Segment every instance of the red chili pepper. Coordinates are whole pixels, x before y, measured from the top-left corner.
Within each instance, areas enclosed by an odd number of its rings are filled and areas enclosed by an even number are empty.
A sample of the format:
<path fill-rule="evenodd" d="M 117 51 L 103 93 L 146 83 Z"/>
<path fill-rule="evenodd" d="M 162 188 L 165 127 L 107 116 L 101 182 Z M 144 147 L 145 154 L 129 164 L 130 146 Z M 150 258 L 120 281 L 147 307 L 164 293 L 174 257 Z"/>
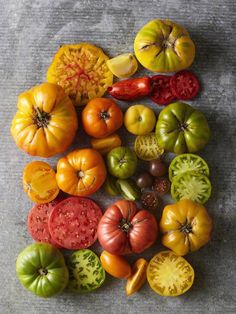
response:
<path fill-rule="evenodd" d="M 138 78 L 123 80 L 116 83 L 107 89 L 108 93 L 113 97 L 120 100 L 133 100 L 147 96 L 151 93 L 152 88 L 151 87 L 151 79 L 148 77 L 141 77 L 143 78 Z"/>

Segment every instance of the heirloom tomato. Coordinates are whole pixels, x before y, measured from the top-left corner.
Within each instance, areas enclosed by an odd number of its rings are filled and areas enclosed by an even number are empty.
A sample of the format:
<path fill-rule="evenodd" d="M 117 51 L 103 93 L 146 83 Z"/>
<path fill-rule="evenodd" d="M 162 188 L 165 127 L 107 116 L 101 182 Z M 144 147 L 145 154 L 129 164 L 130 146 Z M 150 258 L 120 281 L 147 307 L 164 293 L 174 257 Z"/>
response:
<path fill-rule="evenodd" d="M 210 131 L 208 123 L 204 115 L 199 111 L 195 109 L 189 105 L 185 103 L 180 102 L 176 102 L 167 106 L 160 112 L 157 123 L 156 128 L 156 133 L 159 145 L 167 151 L 173 152 L 179 154 L 186 152 L 196 152 L 204 148 L 208 142 L 210 137 Z"/>
<path fill-rule="evenodd" d="M 179 71 L 188 67 L 191 65 L 195 57 L 195 46 L 186 29 L 176 23 L 169 20 L 161 20 L 157 19 L 151 21 L 142 27 L 136 36 L 134 43 L 134 48 L 135 54 L 139 62 L 146 68 L 151 71 L 158 72 L 174 72 Z"/>
<path fill-rule="evenodd" d="M 126 286 L 126 293 L 128 297 L 138 291 L 142 287 L 146 280 L 146 271 L 148 264 L 148 263 L 145 259 L 141 258 L 139 258 L 134 264 L 132 267 L 132 275 L 128 278 Z"/>
<path fill-rule="evenodd" d="M 175 204 L 168 205 L 164 208 L 160 222 L 160 229 L 163 234 L 161 241 L 163 245 L 174 251 L 178 255 L 185 255 L 190 252 L 196 251 L 203 246 L 209 241 L 211 237 L 212 225 L 212 220 L 208 214 L 206 208 L 200 204 L 187 199 L 183 199 Z"/>
<path fill-rule="evenodd" d="M 120 278 L 120 279 L 124 278 L 128 278 L 130 277 L 132 273 L 131 271 L 131 267 L 127 261 L 121 256 L 115 255 L 110 253 L 106 251 L 103 251 L 100 257 L 101 263 L 106 272 L 112 276 L 116 278 Z"/>
<path fill-rule="evenodd" d="M 77 115 L 72 102 L 61 87 L 57 85 L 48 83 L 44 83 L 29 90 L 19 95 L 18 102 L 18 110 L 12 122 L 11 129 L 11 133 L 17 146 L 29 154 L 35 156 L 46 157 L 50 157 L 65 151 L 73 141 L 78 126 Z"/>
<path fill-rule="evenodd" d="M 126 78 L 131 76 L 136 72 L 138 68 L 138 64 L 136 59 L 133 54 L 129 53 L 125 53 L 125 54 L 120 55 L 106 61 L 106 63 L 109 69 L 116 77 L 121 78 Z"/>
<path fill-rule="evenodd" d="M 82 121 L 84 130 L 87 134 L 96 138 L 103 138 L 109 136 L 122 126 L 123 122 L 123 114 L 121 110 L 117 104 L 111 99 L 105 98 L 94 98 L 87 104 L 82 113 Z"/>
<path fill-rule="evenodd" d="M 101 219 L 98 226 L 98 239 L 102 247 L 107 251 L 113 254 L 121 255 L 131 253 L 140 253 L 151 246 L 156 241 L 158 230 L 157 222 L 154 216 L 149 212 L 145 210 L 138 210 L 135 202 L 127 200 L 119 200 L 107 209 Z"/>
<path fill-rule="evenodd" d="M 58 185 L 61 190 L 69 194 L 76 196 L 87 196 L 92 194 L 98 190 L 102 185 L 106 178 L 106 169 L 105 164 L 101 155 L 96 150 L 88 148 L 83 148 L 85 149 L 80 149 L 70 152 L 67 156 L 63 157 L 58 161 L 57 168 L 56 180 Z"/>
<path fill-rule="evenodd" d="M 105 155 L 110 152 L 113 148 L 120 147 L 121 145 L 121 139 L 118 134 L 114 133 L 113 134 L 108 136 L 104 138 L 96 139 L 98 138 L 92 138 L 91 141 L 91 146 L 96 150 L 103 155 Z"/>
<path fill-rule="evenodd" d="M 63 256 L 58 249 L 49 244 L 43 243 L 35 243 L 25 248 L 17 257 L 16 266 L 16 270 L 17 276 L 20 282 L 26 289 L 35 294 L 41 297 L 47 298 L 52 296 L 62 291 L 67 285 L 69 277 L 68 270 L 65 263 Z"/>

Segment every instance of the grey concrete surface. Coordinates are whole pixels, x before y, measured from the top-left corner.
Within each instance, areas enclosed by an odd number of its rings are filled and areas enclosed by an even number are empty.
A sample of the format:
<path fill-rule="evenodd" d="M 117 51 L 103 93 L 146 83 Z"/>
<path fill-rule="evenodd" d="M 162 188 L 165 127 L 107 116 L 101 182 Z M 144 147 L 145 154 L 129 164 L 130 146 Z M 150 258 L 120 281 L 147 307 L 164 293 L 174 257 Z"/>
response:
<path fill-rule="evenodd" d="M 129 1 L 121 0 L 101 1 L 49 0 L 0 0 L 0 195 L 0 314 L 51 313 L 78 313 L 82 314 L 97 313 L 114 313 L 118 314 L 135 313 L 191 313 L 195 314 L 212 313 L 236 313 L 236 269 L 235 265 L 236 255 L 236 187 L 235 183 L 236 133 L 235 72 L 236 28 L 236 7 L 234 0 L 191 0 Z M 212 198 L 206 205 L 214 219 L 214 229 L 212 241 L 201 250 L 188 256 L 187 260 L 194 266 L 196 276 L 192 290 L 178 298 L 162 298 L 154 293 L 147 285 L 138 293 L 127 299 L 124 291 L 125 281 L 116 280 L 109 277 L 104 286 L 95 293 L 83 295 L 73 295 L 66 292 L 59 296 L 48 300 L 41 299 L 27 292 L 17 281 L 15 273 L 15 261 L 19 252 L 32 241 L 27 232 L 26 222 L 27 212 L 32 205 L 23 192 L 21 183 L 22 171 L 27 162 L 38 159 L 28 156 L 16 148 L 9 131 L 11 121 L 16 110 L 17 94 L 45 80 L 45 74 L 53 56 L 60 44 L 88 41 L 102 47 L 111 57 L 121 53 L 131 51 L 135 34 L 143 24 L 154 18 L 169 18 L 184 25 L 189 31 L 196 44 L 197 52 L 196 60 L 192 67 L 201 81 L 202 89 L 198 98 L 191 103 L 203 111 L 209 120 L 212 132 L 212 138 L 209 144 L 201 154 L 209 163 L 213 188 Z M 113 201 L 100 192 L 93 196 L 104 208 Z M 73 147 L 81 147 L 89 144 L 83 140 L 83 134 L 80 129 Z M 149 258 L 162 247 L 159 243 L 142 255 Z M 151 105 L 157 114 L 161 109 L 146 99 L 141 102 Z M 124 144 L 131 145 L 134 138 L 125 136 Z M 48 160 L 55 167 L 58 157 Z M 129 104 L 122 103 L 122 109 L 127 108 Z M 97 244 L 94 248 L 98 253 L 100 249 Z M 139 75 L 146 73 L 141 69 Z"/>

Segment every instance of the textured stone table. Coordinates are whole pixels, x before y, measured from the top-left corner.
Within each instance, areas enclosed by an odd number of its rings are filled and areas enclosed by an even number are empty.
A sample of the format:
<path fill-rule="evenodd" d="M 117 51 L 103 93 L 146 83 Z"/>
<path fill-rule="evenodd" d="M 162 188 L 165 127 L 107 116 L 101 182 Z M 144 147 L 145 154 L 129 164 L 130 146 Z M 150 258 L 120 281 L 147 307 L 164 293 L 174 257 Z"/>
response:
<path fill-rule="evenodd" d="M 0 191 L 1 195 L 0 208 L 0 313 L 5 314 L 15 313 L 19 314 L 32 313 L 123 313 L 192 313 L 196 314 L 211 313 L 236 313 L 235 267 L 236 253 L 236 218 L 235 153 L 236 147 L 235 60 L 236 40 L 235 36 L 236 16 L 235 0 L 197 1 L 193 0 L 129 1 L 122 0 L 116 1 L 34 0 L 0 0 L 0 125 Z M 201 154 L 210 165 L 213 188 L 212 198 L 208 203 L 209 210 L 214 219 L 214 231 L 211 243 L 196 253 L 186 257 L 196 270 L 196 279 L 192 290 L 179 298 L 162 298 L 155 294 L 147 285 L 137 294 L 127 299 L 124 292 L 125 281 L 108 278 L 103 287 L 93 294 L 77 295 L 66 293 L 48 300 L 40 299 L 29 293 L 18 283 L 15 273 L 15 260 L 19 252 L 32 242 L 26 227 L 26 217 L 31 204 L 22 190 L 21 179 L 23 166 L 32 159 L 16 148 L 9 133 L 10 123 L 16 109 L 17 95 L 26 89 L 45 80 L 45 73 L 53 55 L 61 44 L 88 41 L 102 47 L 111 56 L 132 50 L 134 36 L 142 25 L 154 18 L 170 18 L 182 24 L 189 30 L 197 48 L 197 58 L 192 68 L 201 80 L 202 90 L 199 97 L 193 102 L 194 106 L 201 109 L 208 118 L 212 131 L 212 140 Z M 82 132 L 79 131 L 73 147 L 80 147 L 88 145 L 82 139 Z M 100 194 L 93 196 L 104 207 L 112 201 Z M 162 247 L 158 244 L 144 255 L 149 258 Z M 55 167 L 58 158 L 53 158 L 48 161 Z M 130 145 L 134 139 L 130 136 L 125 143 Z M 152 105 L 157 113 L 161 109 Z M 99 247 L 95 245 L 95 251 L 100 252 Z M 122 104 L 124 110 L 129 104 Z"/>

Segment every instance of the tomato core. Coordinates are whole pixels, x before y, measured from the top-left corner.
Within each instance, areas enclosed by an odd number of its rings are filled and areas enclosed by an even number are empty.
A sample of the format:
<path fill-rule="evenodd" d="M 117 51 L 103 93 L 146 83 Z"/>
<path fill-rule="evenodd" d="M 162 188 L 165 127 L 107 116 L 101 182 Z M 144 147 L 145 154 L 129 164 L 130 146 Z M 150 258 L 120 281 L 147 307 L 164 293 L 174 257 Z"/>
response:
<path fill-rule="evenodd" d="M 77 175 L 79 179 L 83 178 L 85 175 L 83 171 L 78 171 Z"/>
<path fill-rule="evenodd" d="M 40 268 L 38 271 L 39 275 L 44 276 L 48 274 L 48 270 L 43 268 Z"/>
<path fill-rule="evenodd" d="M 188 126 L 187 123 L 181 123 L 180 122 L 179 127 L 180 132 L 181 130 L 184 131 L 186 130 Z"/>
<path fill-rule="evenodd" d="M 37 106 L 36 108 L 36 112 L 34 117 L 34 121 L 38 128 L 43 128 L 47 127 L 47 126 L 49 123 L 50 119 L 50 115 L 42 110 L 40 110 Z"/>
<path fill-rule="evenodd" d="M 190 224 L 186 222 L 186 223 L 181 225 L 180 231 L 184 233 L 185 235 L 189 235 L 187 234 L 192 233 L 192 228 L 191 224 Z"/>
<path fill-rule="evenodd" d="M 120 220 L 119 227 L 121 230 L 127 233 L 128 233 L 131 228 L 133 227 L 131 223 L 125 219 L 124 218 Z"/>
<path fill-rule="evenodd" d="M 100 114 L 100 118 L 105 121 L 110 118 L 110 114 L 106 111 L 102 111 Z"/>

